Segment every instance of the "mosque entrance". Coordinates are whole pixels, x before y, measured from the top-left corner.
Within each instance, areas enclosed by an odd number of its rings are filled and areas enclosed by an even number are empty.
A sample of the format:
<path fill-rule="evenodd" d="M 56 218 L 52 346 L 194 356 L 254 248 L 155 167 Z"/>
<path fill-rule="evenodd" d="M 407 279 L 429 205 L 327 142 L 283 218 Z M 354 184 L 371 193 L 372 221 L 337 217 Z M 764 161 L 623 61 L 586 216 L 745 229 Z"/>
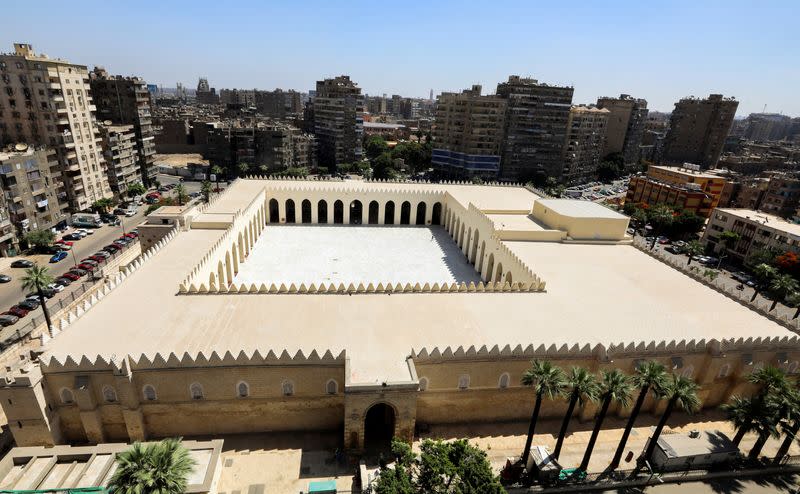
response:
<path fill-rule="evenodd" d="M 394 435 L 396 417 L 393 407 L 385 403 L 379 403 L 372 406 L 367 412 L 365 420 L 364 437 L 364 445 L 366 450 L 376 451 L 381 450 L 388 450 L 391 444 L 391 440 Z"/>

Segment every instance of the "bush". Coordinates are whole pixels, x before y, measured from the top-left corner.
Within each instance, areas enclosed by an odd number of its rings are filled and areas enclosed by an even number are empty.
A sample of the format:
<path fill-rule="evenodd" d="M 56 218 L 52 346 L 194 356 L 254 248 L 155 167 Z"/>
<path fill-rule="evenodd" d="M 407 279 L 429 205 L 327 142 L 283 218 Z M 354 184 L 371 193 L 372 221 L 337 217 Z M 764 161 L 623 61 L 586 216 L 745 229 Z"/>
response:
<path fill-rule="evenodd" d="M 25 235 L 24 239 L 30 247 L 39 250 L 43 249 L 51 244 L 55 239 L 55 234 L 50 230 L 37 230 L 29 232 Z"/>

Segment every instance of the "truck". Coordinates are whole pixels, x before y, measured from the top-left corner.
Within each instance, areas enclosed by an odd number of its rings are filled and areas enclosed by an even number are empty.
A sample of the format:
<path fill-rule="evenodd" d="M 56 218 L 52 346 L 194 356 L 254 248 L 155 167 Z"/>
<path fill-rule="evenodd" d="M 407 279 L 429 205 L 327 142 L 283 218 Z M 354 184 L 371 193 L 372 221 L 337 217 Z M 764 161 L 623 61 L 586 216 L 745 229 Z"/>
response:
<path fill-rule="evenodd" d="M 70 218 L 72 226 L 80 228 L 99 228 L 102 224 L 100 216 L 98 213 L 75 213 Z"/>

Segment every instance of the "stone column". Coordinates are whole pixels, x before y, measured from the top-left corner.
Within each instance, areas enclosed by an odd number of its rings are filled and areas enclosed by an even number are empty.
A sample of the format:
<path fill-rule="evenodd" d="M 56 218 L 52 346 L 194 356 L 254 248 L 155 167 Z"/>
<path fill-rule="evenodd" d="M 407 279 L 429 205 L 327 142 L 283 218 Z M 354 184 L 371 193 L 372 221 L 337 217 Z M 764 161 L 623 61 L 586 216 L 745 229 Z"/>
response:
<path fill-rule="evenodd" d="M 378 213 L 378 224 L 380 225 L 384 225 L 385 223 L 384 219 L 385 213 L 385 203 L 383 202 L 379 202 Z"/>
<path fill-rule="evenodd" d="M 88 376 L 75 376 L 74 397 L 79 410 L 80 420 L 88 441 L 92 443 L 99 444 L 105 442 L 106 438 L 99 409 L 93 395 L 91 390 L 90 379 Z"/>
<path fill-rule="evenodd" d="M 426 207 L 425 224 L 427 225 L 432 225 L 433 211 L 435 203 L 434 201 L 434 205 L 429 205 Z M 440 207 L 440 209 L 440 219 L 442 212 Z"/>

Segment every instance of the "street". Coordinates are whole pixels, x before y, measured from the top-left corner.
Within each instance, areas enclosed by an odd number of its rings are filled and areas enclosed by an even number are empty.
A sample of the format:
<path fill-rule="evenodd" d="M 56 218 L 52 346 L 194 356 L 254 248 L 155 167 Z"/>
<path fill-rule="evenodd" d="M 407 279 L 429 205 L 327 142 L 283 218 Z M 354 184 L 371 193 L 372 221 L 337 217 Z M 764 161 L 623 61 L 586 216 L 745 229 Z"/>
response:
<path fill-rule="evenodd" d="M 106 245 L 111 243 L 122 234 L 135 228 L 143 221 L 146 207 L 142 206 L 134 217 L 120 217 L 123 225 L 117 226 L 111 226 L 105 225 L 94 230 L 95 233 L 75 242 L 67 258 L 57 263 L 49 264 L 50 254 L 41 254 L 8 258 L 3 258 L 0 273 L 13 277 L 11 282 L 0 285 L 0 312 L 4 311 L 23 300 L 28 292 L 22 289 L 22 279 L 25 275 L 25 268 L 11 268 L 9 264 L 15 260 L 24 258 L 48 267 L 51 275 L 55 278 L 68 271 L 83 259 L 93 254 Z M 7 334 L 9 330 L 24 326 L 34 316 L 38 318 L 43 316 L 42 308 L 37 308 L 15 324 L 6 328 L 1 334 Z M 80 282 L 75 282 L 53 298 L 50 303 L 55 302 L 66 295 L 74 285 Z M 75 230 L 71 227 L 66 231 L 57 235 L 56 239 L 69 232 Z"/>

